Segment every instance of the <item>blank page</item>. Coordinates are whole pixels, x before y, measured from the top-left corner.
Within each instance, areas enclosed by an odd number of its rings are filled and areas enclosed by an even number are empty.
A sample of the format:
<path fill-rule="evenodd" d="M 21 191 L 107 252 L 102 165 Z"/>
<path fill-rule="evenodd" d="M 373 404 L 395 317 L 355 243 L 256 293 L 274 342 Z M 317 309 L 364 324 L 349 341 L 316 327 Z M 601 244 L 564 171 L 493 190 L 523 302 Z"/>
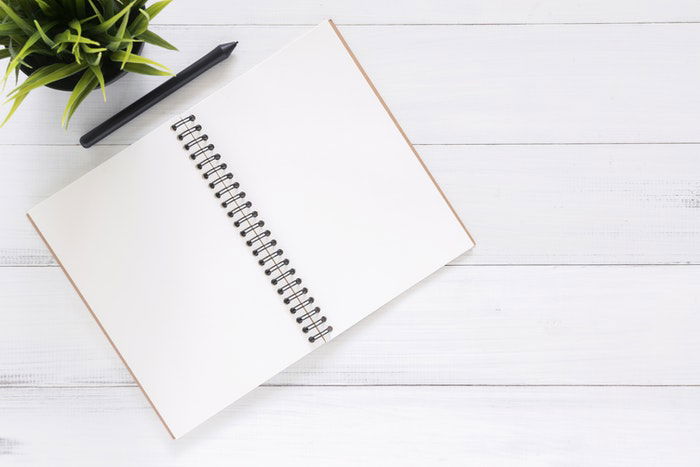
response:
<path fill-rule="evenodd" d="M 151 402 L 172 436 L 177 438 L 309 352 L 315 346 L 304 339 L 264 274 L 198 173 L 167 123 L 31 210 L 28 214 Z"/>
<path fill-rule="evenodd" d="M 321 308 L 337 335 L 473 246 L 472 240 L 366 78 L 331 22 L 324 22 L 208 99 L 191 109 L 250 197 Z"/>

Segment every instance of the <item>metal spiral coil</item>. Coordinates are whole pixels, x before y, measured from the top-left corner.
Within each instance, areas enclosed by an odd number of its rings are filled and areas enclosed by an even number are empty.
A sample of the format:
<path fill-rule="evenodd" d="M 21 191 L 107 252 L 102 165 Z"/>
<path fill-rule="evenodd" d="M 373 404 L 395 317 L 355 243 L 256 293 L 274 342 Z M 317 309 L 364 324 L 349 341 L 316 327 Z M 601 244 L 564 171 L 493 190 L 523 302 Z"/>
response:
<path fill-rule="evenodd" d="M 265 224 L 251 201 L 246 199 L 246 193 L 240 189 L 240 184 L 233 180 L 234 176 L 228 169 L 228 165 L 221 161 L 221 155 L 214 152 L 215 146 L 208 142 L 209 136 L 203 132 L 203 126 L 195 123 L 196 115 L 189 115 L 171 124 L 171 129 L 176 132 L 177 139 L 184 142 L 183 147 L 187 152 L 192 151 L 189 156 L 206 181 L 208 187 L 212 190 L 229 217 L 233 219 L 233 224 L 262 267 L 265 275 L 271 277 L 270 281 L 284 304 L 289 306 L 290 313 L 296 316 L 296 322 L 302 325 L 302 332 L 309 335 L 308 339 L 312 344 L 320 339 L 326 341 L 325 336 L 332 332 L 332 326 L 325 325 L 327 318 L 321 315 L 321 307 L 311 305 L 315 302 L 307 287 L 302 286 L 302 279 L 296 276 L 296 270 L 290 266 L 290 260 L 284 257 L 284 251 L 279 247 L 270 230 L 264 229 Z"/>

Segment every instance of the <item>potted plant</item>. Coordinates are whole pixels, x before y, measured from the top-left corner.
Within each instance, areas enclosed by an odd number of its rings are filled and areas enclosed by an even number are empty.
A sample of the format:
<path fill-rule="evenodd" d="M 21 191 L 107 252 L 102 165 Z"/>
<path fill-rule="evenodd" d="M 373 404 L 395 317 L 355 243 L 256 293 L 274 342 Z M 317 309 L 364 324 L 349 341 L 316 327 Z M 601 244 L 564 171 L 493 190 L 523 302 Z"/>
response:
<path fill-rule="evenodd" d="M 12 104 L 7 116 L 0 126 L 5 124 L 32 90 L 43 86 L 71 91 L 62 119 L 62 126 L 67 127 L 74 112 L 91 91 L 99 86 L 106 101 L 105 86 L 128 72 L 152 75 L 172 75 L 168 68 L 140 55 L 144 42 L 176 51 L 174 46 L 148 28 L 151 20 L 169 4 L 171 0 L 158 1 L 146 7 L 146 0 L 0 0 L 0 60 L 6 57 L 9 61 L 2 80 L 4 84 L 13 73 L 17 79 L 20 71 L 27 75 L 26 79 L 9 92 L 6 102 Z"/>

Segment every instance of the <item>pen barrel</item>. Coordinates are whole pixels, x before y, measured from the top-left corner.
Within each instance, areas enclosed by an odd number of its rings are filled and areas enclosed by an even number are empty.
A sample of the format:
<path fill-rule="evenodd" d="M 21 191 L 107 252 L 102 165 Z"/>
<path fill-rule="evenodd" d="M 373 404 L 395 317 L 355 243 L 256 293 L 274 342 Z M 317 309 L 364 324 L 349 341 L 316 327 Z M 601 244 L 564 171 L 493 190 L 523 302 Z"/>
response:
<path fill-rule="evenodd" d="M 159 102 L 215 65 L 226 59 L 230 55 L 217 47 L 150 92 L 123 109 L 81 137 L 79 143 L 87 149 Z"/>

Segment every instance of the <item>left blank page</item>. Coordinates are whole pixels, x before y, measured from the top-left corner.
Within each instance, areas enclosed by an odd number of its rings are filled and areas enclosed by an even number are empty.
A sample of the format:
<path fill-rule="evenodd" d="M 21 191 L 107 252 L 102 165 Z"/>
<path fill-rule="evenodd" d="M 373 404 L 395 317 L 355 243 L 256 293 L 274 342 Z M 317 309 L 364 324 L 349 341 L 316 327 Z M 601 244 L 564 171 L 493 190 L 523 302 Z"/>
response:
<path fill-rule="evenodd" d="M 173 437 L 180 436 L 308 352 L 312 345 L 299 337 L 298 330 L 265 277 L 169 127 L 169 122 L 29 211 L 29 216 L 137 381 Z"/>

